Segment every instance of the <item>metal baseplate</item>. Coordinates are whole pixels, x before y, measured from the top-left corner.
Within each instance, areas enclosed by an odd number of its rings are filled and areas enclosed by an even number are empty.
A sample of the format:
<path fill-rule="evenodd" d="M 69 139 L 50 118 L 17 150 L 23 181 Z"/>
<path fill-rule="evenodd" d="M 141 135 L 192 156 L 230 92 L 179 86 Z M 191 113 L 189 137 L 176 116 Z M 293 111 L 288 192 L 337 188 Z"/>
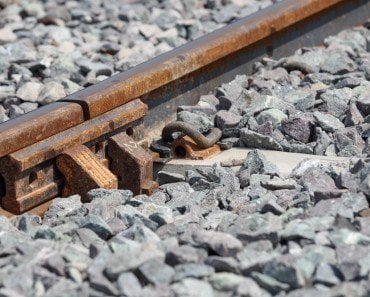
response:
<path fill-rule="evenodd" d="M 142 124 L 143 118 L 147 112 L 147 106 L 138 99 L 136 99 L 101 115 L 58 133 L 5 156 L 0 159 L 0 173 L 2 177 L 0 185 L 1 205 L 3 209 L 14 214 L 20 214 L 46 202 L 56 197 L 63 197 L 75 194 L 81 195 L 83 201 L 87 201 L 87 193 L 90 189 L 102 187 L 111 189 L 122 188 L 132 190 L 134 194 L 151 193 L 158 185 L 152 180 L 153 172 L 152 155 L 137 143 L 141 137 L 143 128 Z"/>

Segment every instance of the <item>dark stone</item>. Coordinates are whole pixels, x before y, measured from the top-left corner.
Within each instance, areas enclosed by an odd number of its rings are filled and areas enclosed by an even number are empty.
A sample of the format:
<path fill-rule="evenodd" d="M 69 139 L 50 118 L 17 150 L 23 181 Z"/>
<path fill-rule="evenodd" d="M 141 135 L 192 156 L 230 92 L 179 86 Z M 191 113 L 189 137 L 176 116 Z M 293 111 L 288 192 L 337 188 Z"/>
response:
<path fill-rule="evenodd" d="M 112 236 L 114 234 L 109 226 L 103 219 L 96 215 L 90 214 L 89 214 L 81 221 L 80 226 L 81 228 L 85 228 L 89 229 L 93 231 L 100 237 L 105 240 Z"/>
<path fill-rule="evenodd" d="M 158 181 L 159 185 L 170 183 L 181 182 L 185 181 L 185 177 L 183 175 L 175 173 L 163 171 L 159 171 L 158 174 Z"/>
<path fill-rule="evenodd" d="M 296 140 L 305 143 L 307 143 L 311 141 L 313 134 L 313 125 L 306 119 L 299 117 L 295 118 L 292 118 L 286 119 L 282 121 L 282 131 Z"/>
<path fill-rule="evenodd" d="M 234 258 L 230 257 L 210 256 L 208 257 L 207 257 L 204 263 L 214 268 L 216 272 L 225 272 L 238 273 L 239 271 L 239 263 Z"/>

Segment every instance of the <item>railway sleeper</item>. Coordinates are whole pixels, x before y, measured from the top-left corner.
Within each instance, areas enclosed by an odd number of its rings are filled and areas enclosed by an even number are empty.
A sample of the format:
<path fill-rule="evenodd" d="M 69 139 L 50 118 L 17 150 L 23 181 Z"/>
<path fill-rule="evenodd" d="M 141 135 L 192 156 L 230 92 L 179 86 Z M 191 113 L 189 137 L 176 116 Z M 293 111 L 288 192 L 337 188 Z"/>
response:
<path fill-rule="evenodd" d="M 147 112 L 147 106 L 138 99 L 136 99 L 109 112 L 52 136 L 2 158 L 0 164 L 1 181 L 0 185 L 1 205 L 5 210 L 15 214 L 20 214 L 59 196 L 67 196 L 79 193 L 85 202 L 90 189 L 98 187 L 131 189 L 135 194 L 146 193 L 150 194 L 158 185 L 153 181 L 153 169 L 152 156 L 137 143 L 143 136 L 143 118 Z"/>

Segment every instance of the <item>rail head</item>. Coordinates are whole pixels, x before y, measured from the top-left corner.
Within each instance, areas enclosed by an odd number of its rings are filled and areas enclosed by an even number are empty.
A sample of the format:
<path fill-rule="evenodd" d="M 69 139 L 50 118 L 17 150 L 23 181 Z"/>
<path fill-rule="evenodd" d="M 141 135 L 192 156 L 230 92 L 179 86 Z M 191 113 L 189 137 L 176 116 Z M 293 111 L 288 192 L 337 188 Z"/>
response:
<path fill-rule="evenodd" d="M 335 10 L 337 6 L 350 2 L 361 2 L 357 0 L 285 0 L 206 35 L 184 45 L 141 64 L 125 72 L 116 75 L 97 84 L 67 96 L 63 101 L 80 103 L 89 118 L 93 118 L 133 99 L 138 98 L 156 89 L 193 72 L 241 49 L 252 45 L 280 31 L 315 15 L 331 9 Z"/>

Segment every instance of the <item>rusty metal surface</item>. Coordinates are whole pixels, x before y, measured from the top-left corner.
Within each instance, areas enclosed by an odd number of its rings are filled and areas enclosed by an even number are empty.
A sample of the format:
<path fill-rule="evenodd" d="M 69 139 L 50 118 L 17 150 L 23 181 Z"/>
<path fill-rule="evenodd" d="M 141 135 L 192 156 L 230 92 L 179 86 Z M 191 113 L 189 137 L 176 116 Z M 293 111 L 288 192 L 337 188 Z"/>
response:
<path fill-rule="evenodd" d="M 83 107 L 86 115 L 92 118 L 129 101 L 134 98 L 140 97 L 181 78 L 217 61 L 248 47 L 253 46 L 267 38 L 276 38 L 277 34 L 287 28 L 306 20 L 313 29 L 317 24 L 311 18 L 317 14 L 321 17 L 325 11 L 332 10 L 340 14 L 342 10 L 354 9 L 362 6 L 368 10 L 367 1 L 355 0 L 286 0 L 247 17 L 167 53 L 159 56 L 135 67 L 125 72 L 112 77 L 95 85 L 70 95 L 63 101 L 79 102 Z M 222 68 L 228 71 L 228 66 L 224 64 Z M 362 15 L 356 21 L 361 23 Z M 149 102 L 154 98 L 148 98 Z"/>
<path fill-rule="evenodd" d="M 8 154 L 16 151 L 53 135 L 59 132 L 82 123 L 84 120 L 82 109 L 79 104 L 56 102 L 19 117 L 0 124 L 0 158 Z"/>
<path fill-rule="evenodd" d="M 168 124 L 163 128 L 162 133 L 162 139 L 167 142 L 172 141 L 172 134 L 176 132 L 181 132 L 186 135 L 189 136 L 200 149 L 205 149 L 210 147 L 214 145 L 220 139 L 222 135 L 222 131 L 217 128 L 212 128 L 210 132 L 206 136 L 201 133 L 191 125 L 187 123 L 179 121 L 175 121 Z"/>
<path fill-rule="evenodd" d="M 136 134 L 136 129 L 140 127 L 140 122 L 147 111 L 147 106 L 139 100 L 134 100 L 122 106 L 103 115 L 59 133 L 39 142 L 8 155 L 2 158 L 0 164 L 0 173 L 3 179 L 1 194 L 1 203 L 3 208 L 8 211 L 19 214 L 33 207 L 43 203 L 61 194 L 64 182 L 63 176 L 57 168 L 55 162 L 55 158 L 71 148 L 83 144 L 89 147 L 91 151 L 101 160 L 102 164 L 108 164 L 106 153 L 106 144 L 109 137 L 115 134 L 126 130 L 131 133 Z M 132 129 L 131 125 L 136 125 Z"/>
<path fill-rule="evenodd" d="M 4 168 L 14 171 L 22 171 L 55 157 L 67 149 L 79 144 L 84 144 L 101 137 L 107 138 L 110 132 L 112 132 L 143 117 L 147 111 L 147 106 L 137 99 L 115 109 L 98 117 L 74 127 L 20 150 L 5 157 L 0 163 L 0 172 Z"/>
<path fill-rule="evenodd" d="M 117 177 L 109 171 L 95 155 L 93 152 L 83 145 L 79 145 L 65 151 L 57 157 L 56 163 L 58 168 L 63 175 L 65 181 L 62 193 L 62 196 L 67 197 L 78 193 L 81 197 L 83 202 L 87 202 L 87 192 L 92 189 L 96 188 L 117 189 Z"/>
<path fill-rule="evenodd" d="M 210 147 L 204 148 L 200 148 L 194 140 L 187 136 L 182 137 L 184 138 L 177 139 L 172 142 L 171 147 L 172 155 L 177 158 L 183 158 L 195 160 L 202 160 L 210 158 L 220 153 L 221 151 L 220 147 L 216 143 Z"/>
<path fill-rule="evenodd" d="M 135 142 L 134 140 L 125 133 L 120 133 L 110 138 L 108 142 L 108 155 L 111 157 L 112 161 L 110 168 L 112 172 L 118 176 L 119 180 L 119 188 L 131 190 L 136 195 L 144 193 L 150 195 L 158 185 L 153 180 L 153 166 L 152 155 Z"/>

